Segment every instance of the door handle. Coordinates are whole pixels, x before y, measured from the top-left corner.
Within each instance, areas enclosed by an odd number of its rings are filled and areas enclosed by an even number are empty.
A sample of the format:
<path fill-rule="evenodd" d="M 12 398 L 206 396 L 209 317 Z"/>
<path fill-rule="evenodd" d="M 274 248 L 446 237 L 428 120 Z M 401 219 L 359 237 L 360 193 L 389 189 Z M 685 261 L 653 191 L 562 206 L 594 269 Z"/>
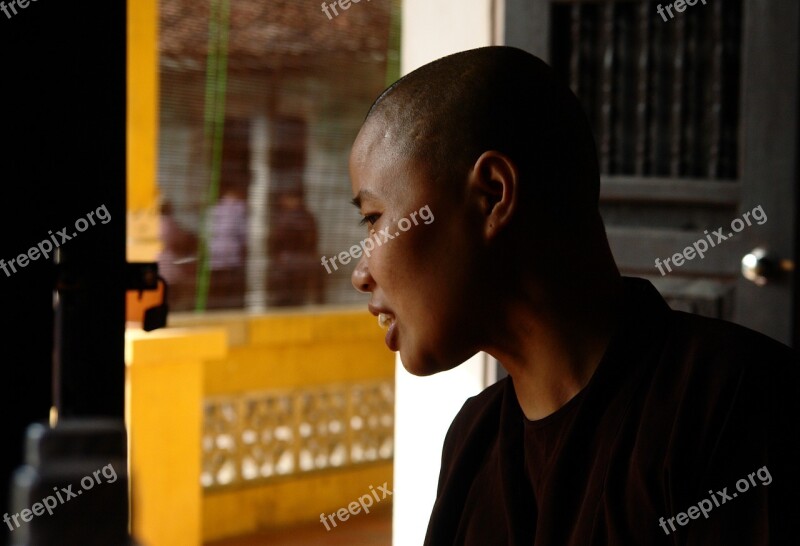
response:
<path fill-rule="evenodd" d="M 783 259 L 770 252 L 766 249 L 762 247 L 757 247 L 744 256 L 741 261 L 741 270 L 744 277 L 758 286 L 762 286 L 782 278 L 785 274 L 794 270 L 794 261 L 787 259 Z"/>

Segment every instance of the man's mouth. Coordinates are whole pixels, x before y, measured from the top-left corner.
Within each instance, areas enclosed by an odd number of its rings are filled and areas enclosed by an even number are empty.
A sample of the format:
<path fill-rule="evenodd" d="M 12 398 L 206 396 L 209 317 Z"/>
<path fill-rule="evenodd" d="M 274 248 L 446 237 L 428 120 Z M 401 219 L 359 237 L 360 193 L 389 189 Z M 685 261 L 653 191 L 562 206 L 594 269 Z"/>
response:
<path fill-rule="evenodd" d="M 388 348 L 392 351 L 398 351 L 398 336 L 396 326 L 396 320 L 394 316 L 386 313 L 378 313 L 378 320 L 380 327 L 386 331 L 385 342 Z"/>
<path fill-rule="evenodd" d="M 379 326 L 386 332 L 385 341 L 390 350 L 394 351 L 398 350 L 398 337 L 396 316 L 386 308 L 370 303 L 368 306 L 370 312 L 377 317 Z"/>
<path fill-rule="evenodd" d="M 387 314 L 383 313 L 378 313 L 378 322 L 380 327 L 385 330 L 388 330 L 394 321 L 392 317 Z"/>

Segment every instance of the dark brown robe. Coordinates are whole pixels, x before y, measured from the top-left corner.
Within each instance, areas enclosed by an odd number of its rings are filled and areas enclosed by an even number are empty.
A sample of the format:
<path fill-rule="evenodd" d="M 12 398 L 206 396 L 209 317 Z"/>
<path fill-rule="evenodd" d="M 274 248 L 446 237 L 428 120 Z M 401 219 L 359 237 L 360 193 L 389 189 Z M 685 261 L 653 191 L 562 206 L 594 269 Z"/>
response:
<path fill-rule="evenodd" d="M 425 546 L 468 545 L 584 546 L 595 545 L 800 545 L 800 450 L 799 446 L 800 384 L 797 354 L 785 346 L 751 330 L 721 321 L 671 310 L 648 281 L 626 278 L 622 321 L 588 386 L 562 408 L 540 421 L 527 421 L 518 403 L 511 378 L 506 378 L 467 401 L 455 418 L 445 439 L 438 493 L 425 540 Z"/>

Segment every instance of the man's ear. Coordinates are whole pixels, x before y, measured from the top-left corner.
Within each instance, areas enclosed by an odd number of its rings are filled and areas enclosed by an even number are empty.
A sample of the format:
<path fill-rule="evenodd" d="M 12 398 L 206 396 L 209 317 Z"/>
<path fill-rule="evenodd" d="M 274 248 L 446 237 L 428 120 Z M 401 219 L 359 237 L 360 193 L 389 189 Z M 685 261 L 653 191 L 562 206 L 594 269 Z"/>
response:
<path fill-rule="evenodd" d="M 516 164 L 506 155 L 497 151 L 485 151 L 476 161 L 471 172 L 469 181 L 471 192 L 477 199 L 481 214 L 484 220 L 484 234 L 489 238 L 493 237 L 503 229 L 511 220 L 517 208 L 519 197 L 519 173 Z"/>

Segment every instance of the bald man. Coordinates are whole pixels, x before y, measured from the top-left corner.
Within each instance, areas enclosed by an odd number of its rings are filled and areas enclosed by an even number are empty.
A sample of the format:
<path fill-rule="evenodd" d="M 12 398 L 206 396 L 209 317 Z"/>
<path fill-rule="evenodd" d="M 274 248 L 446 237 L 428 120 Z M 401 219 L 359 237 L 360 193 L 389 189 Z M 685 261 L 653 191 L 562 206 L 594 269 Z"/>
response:
<path fill-rule="evenodd" d="M 388 88 L 373 104 L 352 148 L 350 166 L 354 201 L 371 233 L 398 234 L 362 256 L 351 277 L 356 290 L 371 294 L 369 309 L 387 329 L 386 342 L 413 375 L 429 375 L 455 367 L 480 350 L 501 361 L 510 376 L 465 402 L 445 438 L 438 492 L 424 544 L 432 546 L 643 544 L 789 544 L 796 536 L 792 518 L 798 513 L 798 401 L 800 397 L 797 356 L 787 347 L 743 327 L 670 310 L 649 281 L 621 277 L 611 254 L 598 208 L 599 178 L 595 147 L 587 119 L 576 98 L 543 61 L 512 47 L 489 47 L 453 54 L 417 69 Z M 400 230 L 404 218 L 428 206 L 436 221 Z M 435 398 L 418 403 L 436 406 Z"/>

